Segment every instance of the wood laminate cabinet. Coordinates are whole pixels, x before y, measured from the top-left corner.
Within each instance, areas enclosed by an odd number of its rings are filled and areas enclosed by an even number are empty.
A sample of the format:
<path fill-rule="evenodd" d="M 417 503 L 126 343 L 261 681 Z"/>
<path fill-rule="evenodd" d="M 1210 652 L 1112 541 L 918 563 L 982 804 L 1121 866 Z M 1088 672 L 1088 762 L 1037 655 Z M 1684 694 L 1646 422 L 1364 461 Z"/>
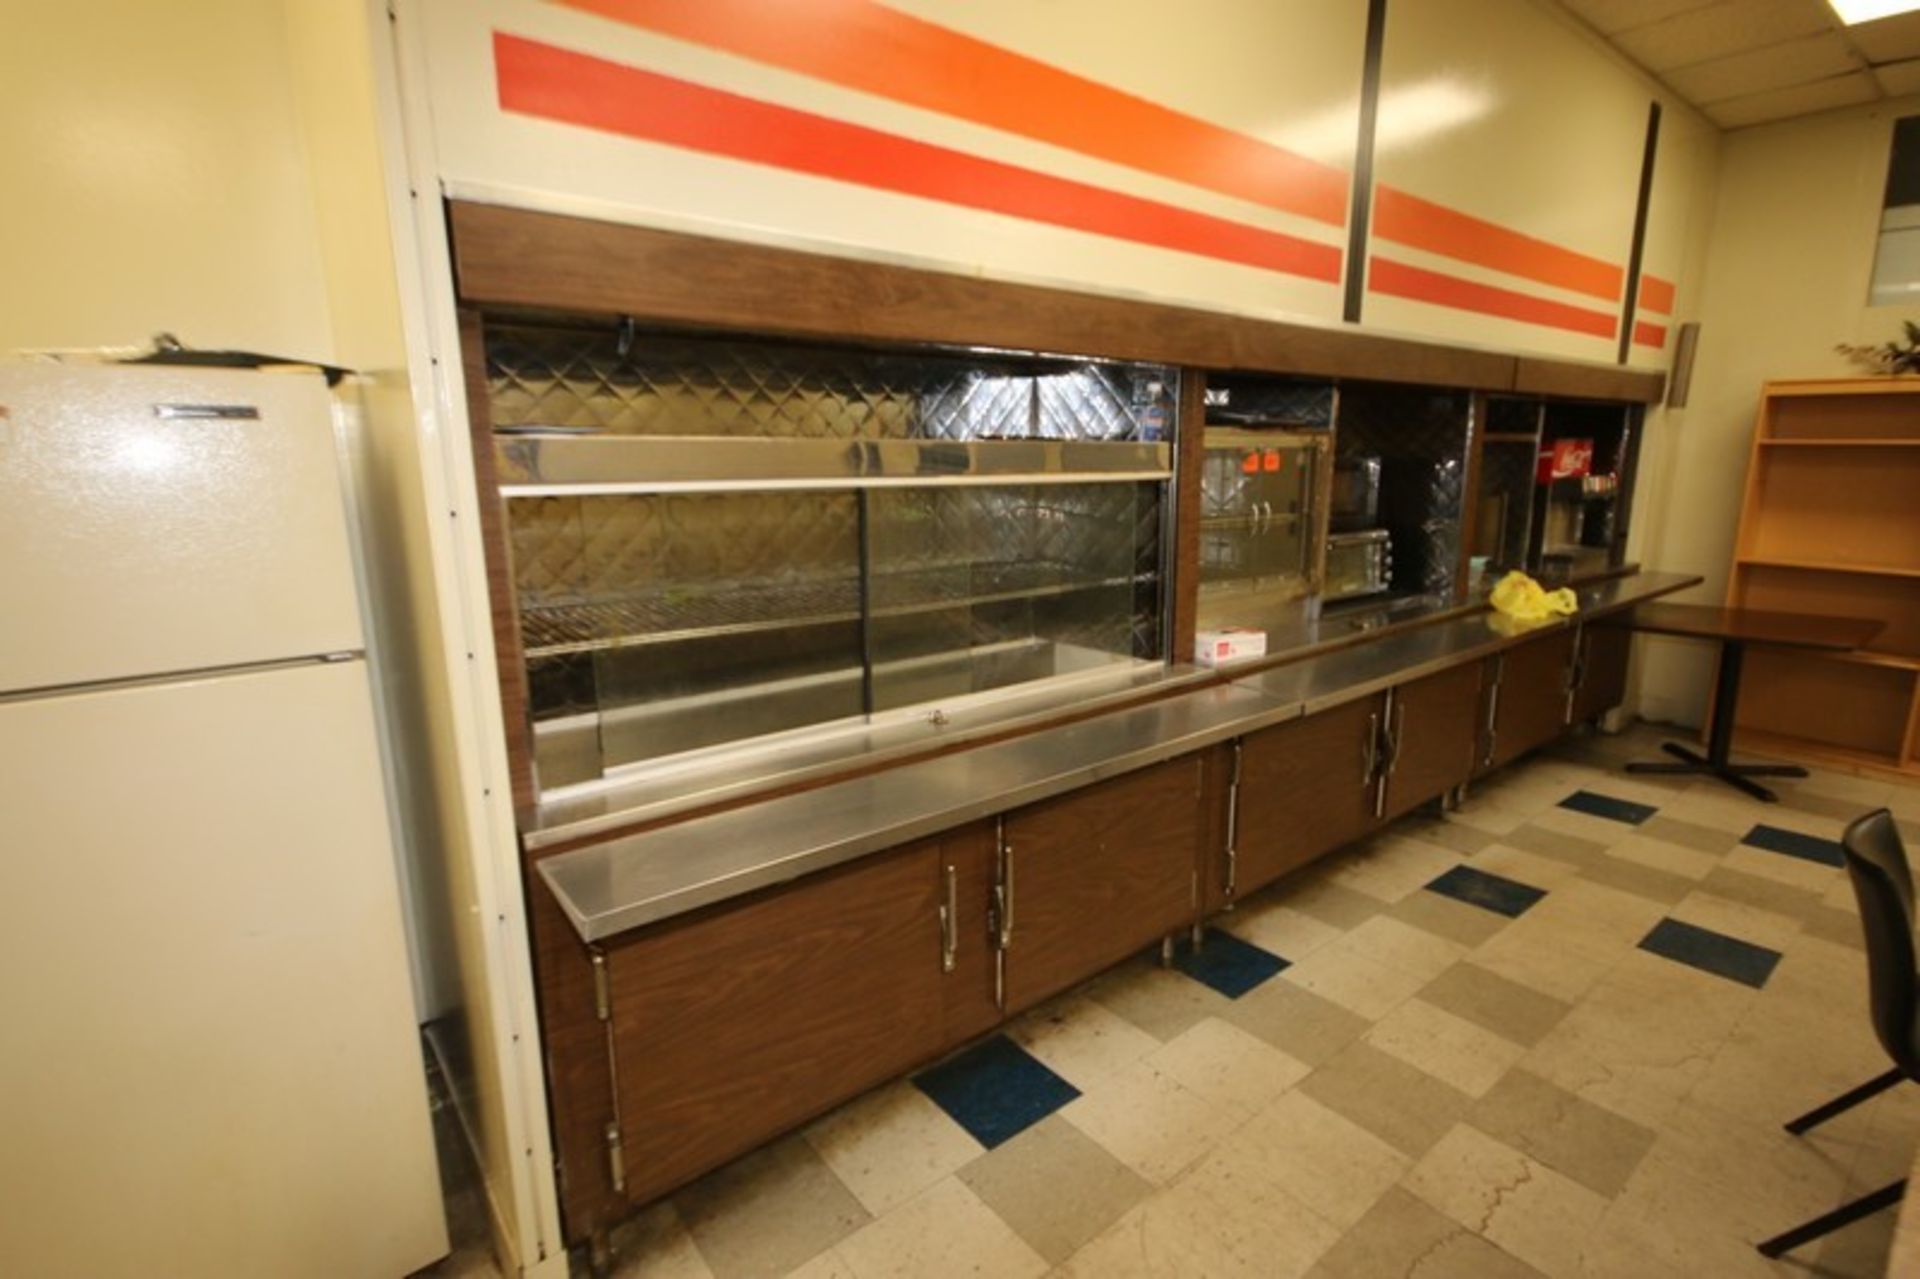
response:
<path fill-rule="evenodd" d="M 1568 723 L 1577 724 L 1595 719 L 1624 702 L 1631 649 L 1632 632 L 1626 625 L 1601 621 L 1580 626 L 1575 652 L 1574 685 L 1571 693 Z"/>
<path fill-rule="evenodd" d="M 1112 780 L 1005 816 L 1002 885 L 1007 899 L 1006 1006 L 1009 1012 L 1025 1009 L 1197 920 L 1199 854 L 1207 823 L 1202 807 L 1203 761 L 1198 753 Z"/>
<path fill-rule="evenodd" d="M 1468 780 L 1474 767 L 1482 691 L 1481 669 L 1477 664 L 1466 664 L 1397 687 L 1390 693 L 1381 768 L 1383 792 L 1376 807 L 1384 820 L 1390 820 Z"/>
<path fill-rule="evenodd" d="M 1233 840 L 1232 893 L 1242 896 L 1374 829 L 1379 750 L 1386 698 L 1378 694 L 1249 735 L 1242 741 Z"/>
<path fill-rule="evenodd" d="M 1568 692 L 1575 634 L 1571 629 L 1557 629 L 1517 645 L 1489 659 L 1485 676 L 1488 692 L 1486 723 L 1492 731 L 1481 740 L 1481 771 L 1499 767 L 1559 736 L 1567 724 Z"/>
<path fill-rule="evenodd" d="M 979 888 L 968 856 L 981 834 L 969 827 L 648 931 L 605 952 L 609 1036 L 618 1119 L 608 1135 L 608 1153 L 627 1199 L 642 1204 L 863 1090 L 935 1056 L 947 1043 L 949 1019 L 972 1027 L 980 1014 L 975 994 L 987 956 L 983 905 L 971 910 L 977 929 L 963 928 L 954 970 L 944 970 L 941 908 L 948 901 L 946 867 Z"/>

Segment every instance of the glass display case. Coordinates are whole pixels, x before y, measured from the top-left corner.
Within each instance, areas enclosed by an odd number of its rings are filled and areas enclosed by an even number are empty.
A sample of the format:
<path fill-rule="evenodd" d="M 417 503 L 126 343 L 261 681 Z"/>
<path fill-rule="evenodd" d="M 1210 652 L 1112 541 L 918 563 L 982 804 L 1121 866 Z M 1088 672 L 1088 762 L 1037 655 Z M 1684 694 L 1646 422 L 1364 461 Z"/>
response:
<path fill-rule="evenodd" d="M 1215 374 L 1209 378 L 1200 488 L 1198 626 L 1203 630 L 1232 626 L 1264 629 L 1293 618 L 1318 595 L 1323 580 L 1332 446 L 1330 431 L 1334 391 L 1329 383 Z"/>
<path fill-rule="evenodd" d="M 1210 427 L 1205 433 L 1200 531 L 1201 609 L 1203 624 L 1211 613 L 1232 612 L 1250 598 L 1293 600 L 1317 591 L 1320 575 L 1317 528 L 1321 526 L 1326 461 L 1330 453 L 1326 436 L 1299 432 Z"/>
<path fill-rule="evenodd" d="M 867 350 L 727 336 L 651 333 L 620 325 L 489 319 L 486 333 L 494 450 L 527 674 L 537 780 L 545 793 L 703 753 L 744 749 L 778 734 L 822 734 L 1004 688 L 1156 663 L 1164 656 L 1163 554 L 1177 374 L 1168 368 L 986 352 Z"/>

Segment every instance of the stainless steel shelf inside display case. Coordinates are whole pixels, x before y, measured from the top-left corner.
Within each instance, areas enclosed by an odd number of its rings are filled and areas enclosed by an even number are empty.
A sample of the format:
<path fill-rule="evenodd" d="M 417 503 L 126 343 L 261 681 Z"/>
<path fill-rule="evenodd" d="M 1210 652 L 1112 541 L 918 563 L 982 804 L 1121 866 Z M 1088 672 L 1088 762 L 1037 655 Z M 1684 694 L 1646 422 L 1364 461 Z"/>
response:
<path fill-rule="evenodd" d="M 965 484 L 1140 482 L 1171 478 L 1171 445 L 1162 443 L 1028 439 L 952 440 L 874 440 L 606 435 L 525 427 L 496 438 L 495 450 L 502 495 L 509 498 L 561 495 L 828 489 Z"/>
<path fill-rule="evenodd" d="M 527 658 L 725 637 L 808 626 L 853 623 L 863 616 L 859 578 L 779 584 L 720 583 L 698 593 L 671 589 L 639 596 L 530 608 L 520 614 L 523 642 Z M 874 596 L 893 602 L 871 606 L 865 616 L 883 618 L 1061 596 L 1077 592 L 1125 587 L 1141 580 L 1129 575 L 1063 581 L 1067 566 L 1029 562 L 1002 564 L 962 564 L 876 579 Z"/>

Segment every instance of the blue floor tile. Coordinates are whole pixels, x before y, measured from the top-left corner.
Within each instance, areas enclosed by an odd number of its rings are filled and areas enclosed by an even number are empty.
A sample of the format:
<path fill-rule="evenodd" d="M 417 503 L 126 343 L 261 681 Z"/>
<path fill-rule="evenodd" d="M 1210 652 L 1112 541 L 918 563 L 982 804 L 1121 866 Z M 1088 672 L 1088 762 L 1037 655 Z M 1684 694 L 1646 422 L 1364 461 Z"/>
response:
<path fill-rule="evenodd" d="M 1822 864 L 1838 867 L 1845 865 L 1842 848 L 1839 842 L 1762 824 L 1754 826 L 1741 842 L 1746 845 Z"/>
<path fill-rule="evenodd" d="M 1002 1034 L 985 1041 L 915 1077 L 915 1085 L 987 1149 L 1003 1143 L 1080 1095 L 1077 1089 Z"/>
<path fill-rule="evenodd" d="M 1544 890 L 1462 864 L 1454 867 L 1426 885 L 1426 889 L 1508 917 L 1518 917 L 1547 894 Z"/>
<path fill-rule="evenodd" d="M 1780 952 L 1668 917 L 1659 922 L 1639 944 L 1641 949 L 1757 989 L 1764 986 L 1781 957 Z"/>
<path fill-rule="evenodd" d="M 1635 825 L 1641 824 L 1656 814 L 1657 809 L 1653 806 L 1621 799 L 1592 791 L 1580 790 L 1562 800 L 1558 806 L 1599 817 Z"/>
<path fill-rule="evenodd" d="M 1180 971 L 1231 999 L 1237 999 L 1288 967 L 1290 961 L 1224 931 L 1208 930 L 1203 947 L 1199 951 L 1187 950 L 1178 957 L 1175 965 Z"/>

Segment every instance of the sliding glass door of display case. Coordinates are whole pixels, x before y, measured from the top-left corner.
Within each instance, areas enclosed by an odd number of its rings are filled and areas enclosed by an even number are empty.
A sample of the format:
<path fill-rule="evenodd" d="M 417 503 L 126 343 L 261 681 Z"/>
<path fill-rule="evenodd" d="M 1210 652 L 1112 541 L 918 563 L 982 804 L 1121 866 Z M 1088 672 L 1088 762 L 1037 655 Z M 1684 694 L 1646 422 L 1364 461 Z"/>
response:
<path fill-rule="evenodd" d="M 1201 489 L 1199 626 L 1262 625 L 1274 608 L 1292 603 L 1317 591 L 1320 569 L 1319 514 L 1323 499 L 1328 442 L 1322 434 L 1215 427 L 1206 431 Z"/>
<path fill-rule="evenodd" d="M 1136 634 L 1138 590 L 1158 564 L 1140 562 L 1156 545 L 1160 503 L 1156 485 L 1054 483 L 984 487 L 880 489 L 867 493 L 866 542 L 871 588 L 867 624 L 872 711 L 887 710 L 1132 662 L 1151 653 Z"/>

